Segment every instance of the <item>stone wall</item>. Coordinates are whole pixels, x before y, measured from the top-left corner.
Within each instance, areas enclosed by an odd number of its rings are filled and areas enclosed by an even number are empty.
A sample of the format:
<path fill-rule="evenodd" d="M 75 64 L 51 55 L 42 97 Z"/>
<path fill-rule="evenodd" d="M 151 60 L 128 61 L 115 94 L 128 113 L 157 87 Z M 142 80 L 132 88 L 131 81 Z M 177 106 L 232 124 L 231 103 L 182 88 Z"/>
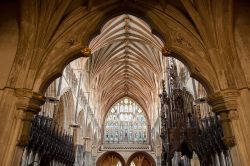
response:
<path fill-rule="evenodd" d="M 18 7 L 17 2 L 13 1 L 6 1 L 2 3 L 1 2 L 0 9 L 0 57 L 0 86 L 0 90 L 5 87 L 14 59 L 16 52 L 18 41 L 18 35 L 19 35 L 17 18 L 18 12 Z"/>

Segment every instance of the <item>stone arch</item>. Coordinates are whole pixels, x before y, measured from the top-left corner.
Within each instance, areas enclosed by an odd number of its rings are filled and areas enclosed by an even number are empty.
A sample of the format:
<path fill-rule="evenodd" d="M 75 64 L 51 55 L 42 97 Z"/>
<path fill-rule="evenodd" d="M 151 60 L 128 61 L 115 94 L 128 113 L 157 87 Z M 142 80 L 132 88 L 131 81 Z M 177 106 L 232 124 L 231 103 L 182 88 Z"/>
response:
<path fill-rule="evenodd" d="M 68 64 L 73 61 L 83 56 L 80 52 L 79 54 L 80 49 L 79 47 L 79 51 L 74 54 L 73 54 L 67 59 L 66 60 L 61 62 L 60 66 L 57 66 L 55 70 L 54 68 L 50 73 L 47 73 L 48 75 L 46 79 L 42 82 L 40 86 L 43 87 L 39 89 L 39 92 L 43 94 L 44 94 L 47 88 L 53 81 L 62 76 L 63 71 Z"/>
<path fill-rule="evenodd" d="M 142 166 L 156 166 L 156 163 L 154 159 L 151 155 L 146 152 L 142 151 L 138 151 L 140 152 L 136 152 L 131 155 L 128 159 L 127 162 L 127 166 L 130 166 L 131 162 L 136 158 L 138 157 L 138 160 L 142 160 L 139 162 L 142 162 L 140 163 L 145 165 L 139 165 Z"/>
<path fill-rule="evenodd" d="M 195 62 L 186 57 L 187 56 L 193 56 L 191 55 L 194 54 L 190 51 L 185 50 L 179 47 L 171 47 L 172 52 L 173 51 L 169 56 L 170 57 L 172 57 L 178 60 L 184 64 L 187 68 L 189 72 L 191 77 L 198 81 L 205 89 L 207 93 L 207 94 L 211 94 L 219 88 L 217 85 L 218 82 L 217 81 L 216 75 L 213 75 L 212 68 L 210 65 L 203 63 L 205 64 L 201 67 L 197 67 L 199 66 L 198 62 L 200 61 L 196 58 L 200 58 L 199 57 L 195 57 Z M 210 76 L 211 74 L 211 81 L 207 79 L 209 74 Z M 203 61 L 201 58 L 200 62 L 203 64 L 201 61 Z M 187 55 L 185 56 L 182 55 Z M 206 70 L 208 71 L 205 71 Z"/>
<path fill-rule="evenodd" d="M 131 98 L 127 96 L 123 97 L 118 100 L 111 105 L 107 111 L 106 110 L 104 117 L 103 115 L 102 128 L 102 140 L 100 140 L 104 142 L 106 136 L 105 133 L 107 131 L 106 124 L 108 118 L 108 114 L 111 113 L 111 109 L 117 104 L 127 98 L 129 100 L 135 103 L 141 110 L 145 119 L 146 123 L 144 124 L 147 129 L 146 132 L 146 137 L 147 137 L 146 141 L 152 141 L 150 140 L 152 135 L 152 134 L 153 133 L 149 132 L 150 128 L 150 121 L 148 113 L 140 104 Z M 132 119 L 131 123 L 134 124 L 133 120 Z M 136 115 L 136 113 L 132 114 L 135 115 Z M 120 113 L 120 115 L 122 114 L 124 113 Z M 122 128 L 121 130 L 123 130 Z"/>
<path fill-rule="evenodd" d="M 67 131 L 71 131 L 72 130 L 68 130 L 70 125 L 74 122 L 75 112 L 74 101 L 72 92 L 70 89 L 66 91 L 60 96 L 58 109 L 57 110 L 55 114 L 55 119 L 56 123 L 60 126 L 65 130 Z"/>
<path fill-rule="evenodd" d="M 85 123 L 85 119 L 84 112 L 82 109 L 78 114 L 77 123 L 79 126 L 78 130 L 77 131 L 77 141 L 78 143 L 83 145 L 83 138 L 85 135 L 86 128 Z"/>
<path fill-rule="evenodd" d="M 169 40 L 177 40 L 170 37 L 171 32 L 176 26 L 181 33 L 184 40 L 188 35 L 188 38 L 193 47 L 192 51 L 183 44 L 178 45 L 181 51 L 177 52 L 178 56 L 182 58 L 179 59 L 187 59 L 188 65 L 192 76 L 193 76 L 207 87 L 209 92 L 211 93 L 219 89 L 218 85 L 216 75 L 214 70 L 206 57 L 206 51 L 204 51 L 203 44 L 199 37 L 199 36 L 195 29 L 187 19 L 185 19 L 185 25 L 180 25 L 178 22 L 182 20 L 176 20 L 170 16 L 174 13 L 166 13 L 162 11 L 155 10 L 152 6 L 144 4 L 143 5 L 135 4 L 134 3 L 133 7 L 129 6 L 127 10 L 123 10 L 124 13 L 128 11 L 142 11 L 140 13 L 146 13 L 146 11 L 150 11 L 146 15 L 158 28 L 158 32 L 162 32 L 164 38 L 168 38 Z M 67 38 L 73 37 L 75 32 L 85 27 L 83 34 L 78 35 L 82 38 L 74 47 L 70 47 L 66 49 L 56 50 L 52 47 L 44 59 L 43 63 L 41 68 L 42 70 L 38 72 L 38 76 L 34 86 L 35 91 L 43 92 L 47 84 L 60 74 L 65 65 L 74 59 L 81 56 L 79 52 L 87 43 L 81 40 L 89 38 L 93 34 L 92 30 L 97 28 L 100 21 L 108 18 L 109 14 L 119 9 L 119 4 L 112 4 L 105 8 L 101 7 L 88 14 L 84 15 L 77 21 L 74 24 L 65 26 L 66 27 L 65 32 L 55 43 L 54 47 L 63 46 L 62 38 L 65 42 L 65 35 L 70 36 Z M 86 22 L 90 21 L 91 19 L 93 23 L 91 28 L 86 26 Z M 177 48 L 174 42 L 170 41 L 169 43 L 173 48 Z M 78 13 L 81 11 L 71 12 L 74 13 Z M 72 20 L 74 17 L 72 13 Z M 59 54 L 62 56 L 55 56 Z M 202 59 L 202 55 L 204 56 Z M 188 53 L 190 54 L 183 54 Z"/>
<path fill-rule="evenodd" d="M 122 166 L 126 166 L 126 163 L 123 157 L 118 153 L 114 151 L 110 151 L 106 152 L 103 154 L 97 159 L 96 166 L 103 166 L 101 165 L 102 163 L 107 157 L 112 156 L 117 157 L 120 161 L 122 165 Z"/>
<path fill-rule="evenodd" d="M 104 15 L 103 19 L 97 24 L 96 29 L 92 29 L 94 30 L 93 33 L 89 35 L 89 37 L 83 42 L 89 44 L 92 39 L 93 38 L 100 34 L 101 32 L 102 27 L 110 20 L 115 17 L 123 14 L 127 14 L 132 15 L 141 19 L 147 23 L 150 27 L 152 31 L 152 33 L 160 39 L 164 43 L 166 43 L 168 39 L 166 37 L 160 30 L 154 22 L 149 17 L 145 15 L 145 11 L 144 11 L 140 9 L 134 9 L 130 7 L 126 7 L 122 6 L 123 7 L 118 7 L 109 11 L 106 13 Z"/>
<path fill-rule="evenodd" d="M 70 87 L 66 87 L 62 89 L 60 89 L 62 90 L 58 93 L 62 95 L 60 96 L 61 98 L 63 94 L 69 91 L 71 91 L 71 88 Z"/>
<path fill-rule="evenodd" d="M 127 96 L 123 96 L 121 97 L 116 101 L 111 104 L 110 105 L 108 108 L 108 109 L 105 113 L 103 117 L 103 122 L 104 124 L 107 115 L 110 109 L 117 103 L 118 103 L 122 100 L 127 97 L 128 98 L 135 102 L 139 107 L 141 107 L 142 110 L 144 111 L 146 119 L 147 119 L 147 123 L 150 124 L 149 116 L 144 107 L 141 106 L 141 104 L 135 100 L 134 101 L 133 97 Z"/>
<path fill-rule="evenodd" d="M 122 95 L 117 95 L 116 98 L 116 100 L 108 105 L 107 106 L 105 110 L 104 117 L 103 115 L 103 120 L 104 120 L 107 114 L 109 109 L 114 105 L 124 98 L 127 97 L 131 99 L 139 105 L 144 111 L 148 122 L 150 123 L 148 115 L 147 109 L 142 102 L 141 102 L 137 100 L 136 100 L 134 96 L 130 95 L 120 94 Z"/>

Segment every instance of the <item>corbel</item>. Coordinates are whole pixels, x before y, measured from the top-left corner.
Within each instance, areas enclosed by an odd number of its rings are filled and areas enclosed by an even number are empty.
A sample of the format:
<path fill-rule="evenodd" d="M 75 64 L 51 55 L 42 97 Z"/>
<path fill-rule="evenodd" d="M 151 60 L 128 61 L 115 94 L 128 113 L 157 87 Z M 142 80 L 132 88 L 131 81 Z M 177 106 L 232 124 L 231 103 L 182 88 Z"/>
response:
<path fill-rule="evenodd" d="M 217 92 L 207 98 L 208 100 L 208 104 L 212 106 L 212 110 L 215 114 L 219 115 L 221 124 L 222 125 L 224 137 L 223 140 L 226 145 L 230 147 L 234 146 L 236 143 L 234 135 L 232 129 L 231 125 L 231 121 L 236 118 L 237 118 L 237 100 L 239 96 L 240 95 L 238 91 L 234 89 L 230 89 L 218 92 Z"/>

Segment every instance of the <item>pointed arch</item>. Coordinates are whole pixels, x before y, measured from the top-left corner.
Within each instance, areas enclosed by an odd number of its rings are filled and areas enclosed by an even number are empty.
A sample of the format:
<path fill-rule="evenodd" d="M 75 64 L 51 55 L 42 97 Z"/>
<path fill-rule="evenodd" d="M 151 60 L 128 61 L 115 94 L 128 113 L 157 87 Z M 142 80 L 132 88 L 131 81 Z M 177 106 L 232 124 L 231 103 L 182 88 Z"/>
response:
<path fill-rule="evenodd" d="M 112 156 L 116 158 L 121 162 L 122 166 L 126 166 L 126 163 L 124 159 L 121 154 L 118 153 L 114 151 L 110 151 L 106 152 L 103 154 L 97 159 L 96 166 L 102 166 L 103 162 L 105 162 L 105 160 L 108 160 L 108 157 L 112 157 Z"/>
<path fill-rule="evenodd" d="M 206 51 L 204 51 L 204 44 L 197 33 L 195 29 L 189 21 L 179 12 L 170 5 L 171 11 L 165 13 L 159 10 L 155 10 L 152 6 L 140 2 L 139 4 L 135 3 L 133 7 L 128 5 L 126 8 L 118 12 L 118 8 L 122 7 L 115 3 L 111 5 L 103 7 L 101 13 L 98 13 L 99 10 L 93 11 L 91 15 L 81 15 L 83 9 L 79 9 L 71 13 L 70 18 L 73 19 L 75 14 L 79 14 L 78 18 L 81 22 L 76 21 L 75 23 L 69 26 L 64 27 L 69 29 L 67 29 L 65 35 L 71 36 L 70 33 L 74 33 L 81 30 L 83 32 L 79 35 L 83 40 L 89 38 L 93 34 L 92 30 L 96 30 L 100 21 L 110 18 L 117 15 L 119 13 L 130 13 L 134 15 L 142 16 L 141 13 L 145 13 L 145 17 L 149 18 L 150 26 L 159 27 L 157 28 L 152 28 L 152 32 L 156 30 L 162 34 L 163 38 L 167 38 L 169 42 L 174 48 L 176 44 L 177 46 L 185 50 L 190 50 L 189 45 L 191 45 L 193 54 L 192 56 L 188 56 L 182 53 L 178 53 L 180 57 L 186 57 L 190 62 L 190 68 L 199 69 L 198 65 L 199 66 L 209 66 L 205 70 L 200 70 L 192 75 L 205 84 L 209 87 L 210 91 L 214 91 L 219 88 L 217 79 L 212 67 L 210 65 L 209 60 L 206 56 Z M 39 77 L 38 81 L 35 85 L 35 89 L 37 88 L 41 90 L 44 88 L 41 84 L 39 86 L 39 81 L 50 80 L 51 76 L 47 77 L 45 73 L 54 73 L 53 77 L 58 70 L 61 69 L 60 65 L 70 61 L 67 59 L 60 59 L 59 57 L 55 57 L 56 51 L 54 51 L 53 55 L 48 52 L 48 57 L 51 55 L 51 61 L 46 61 L 46 66 L 52 66 L 47 63 L 53 63 L 56 67 L 49 68 L 50 72 L 46 71 L 41 73 L 39 73 Z M 58 52 L 61 56 L 60 57 L 65 57 L 69 58 L 79 53 L 81 48 L 89 42 L 84 41 L 84 42 L 66 50 Z M 184 42 L 184 45 L 180 45 L 174 41 L 170 40 L 177 40 L 173 37 L 176 30 L 178 26 L 179 36 L 182 35 L 181 37 L 190 39 L 190 41 L 187 48 Z M 95 21 L 95 24 L 91 24 L 91 28 L 86 27 L 85 21 L 90 22 Z M 53 44 L 58 44 L 62 45 L 60 38 L 58 33 L 58 41 Z M 170 17 L 174 14 L 180 15 L 178 17 Z M 84 31 L 80 29 L 84 25 L 85 29 Z M 200 60 L 195 60 L 194 57 L 196 57 Z M 199 61 L 203 58 L 203 62 Z M 191 72 L 195 72 L 195 70 L 191 70 Z M 84 18 L 84 22 L 83 20 L 79 18 Z M 210 85 L 212 81 L 214 84 Z M 46 77 L 49 79 L 44 79 Z"/>
<path fill-rule="evenodd" d="M 146 116 L 146 112 L 134 101 L 127 97 L 121 99 L 109 109 L 104 121 L 104 137 L 103 135 L 104 140 L 103 141 L 108 144 L 111 143 L 131 143 L 148 144 L 149 142 L 150 134 L 152 134 L 148 132 L 149 122 L 149 121 Z"/>
<path fill-rule="evenodd" d="M 146 152 L 140 151 L 141 152 L 136 152 L 131 155 L 128 159 L 127 161 L 127 165 L 130 166 L 130 165 L 132 162 L 133 161 L 137 163 L 140 163 L 140 165 L 147 166 L 156 166 L 156 163 L 154 159 L 151 155 Z"/>
<path fill-rule="evenodd" d="M 72 134 L 73 134 L 71 128 L 70 130 L 70 125 L 74 123 L 75 111 L 74 101 L 72 91 L 69 89 L 66 91 L 60 96 L 58 109 L 57 110 L 55 114 L 55 122 L 66 131 L 71 133 Z"/>
<path fill-rule="evenodd" d="M 77 140 L 78 144 L 79 144 L 83 145 L 84 143 L 84 142 L 83 138 L 85 137 L 85 133 L 87 129 L 85 125 L 86 124 L 85 119 L 84 112 L 82 109 L 78 114 L 77 121 L 77 125 L 78 123 L 79 127 L 77 131 Z"/>

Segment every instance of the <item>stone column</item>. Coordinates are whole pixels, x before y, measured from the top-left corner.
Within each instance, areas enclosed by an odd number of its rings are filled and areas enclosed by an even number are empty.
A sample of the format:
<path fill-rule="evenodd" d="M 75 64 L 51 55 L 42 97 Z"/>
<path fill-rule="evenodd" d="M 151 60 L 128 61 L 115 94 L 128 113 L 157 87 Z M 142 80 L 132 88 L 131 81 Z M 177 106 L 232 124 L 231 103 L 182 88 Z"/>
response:
<path fill-rule="evenodd" d="M 29 134 L 33 117 L 33 115 L 37 114 L 40 110 L 40 106 L 45 103 L 45 97 L 35 92 L 25 89 L 15 89 L 15 95 L 16 99 L 15 108 L 15 115 L 13 118 L 13 122 L 8 122 L 13 124 L 12 125 L 8 142 L 6 142 L 6 152 L 4 156 L 4 161 L 3 159 L 2 164 L 7 166 L 12 165 L 19 165 L 24 147 L 28 144 L 29 138 Z"/>
<path fill-rule="evenodd" d="M 230 150 L 232 154 L 232 158 L 234 165 L 241 165 L 240 157 L 238 154 L 237 149 L 235 145 L 237 145 L 239 140 L 236 139 L 237 137 L 233 131 L 233 120 L 237 120 L 237 110 L 238 104 L 237 100 L 240 94 L 238 90 L 230 89 L 231 90 L 226 90 L 218 92 L 208 97 L 208 104 L 212 107 L 212 111 L 220 116 L 220 121 L 223 129 L 223 133 L 224 135 L 223 140 L 226 145 L 230 147 Z"/>
<path fill-rule="evenodd" d="M 79 129 L 80 131 L 80 126 L 77 124 L 70 124 L 70 126 L 73 130 L 73 141 L 74 145 L 76 145 L 80 144 L 80 138 L 78 138 L 78 133 L 80 132 Z"/>
<path fill-rule="evenodd" d="M 152 136 L 151 134 L 152 134 L 151 130 L 152 132 L 151 126 L 152 125 L 148 124 L 148 132 L 147 139 L 149 146 L 150 144 L 152 148 L 151 142 L 152 144 L 151 140 Z"/>

